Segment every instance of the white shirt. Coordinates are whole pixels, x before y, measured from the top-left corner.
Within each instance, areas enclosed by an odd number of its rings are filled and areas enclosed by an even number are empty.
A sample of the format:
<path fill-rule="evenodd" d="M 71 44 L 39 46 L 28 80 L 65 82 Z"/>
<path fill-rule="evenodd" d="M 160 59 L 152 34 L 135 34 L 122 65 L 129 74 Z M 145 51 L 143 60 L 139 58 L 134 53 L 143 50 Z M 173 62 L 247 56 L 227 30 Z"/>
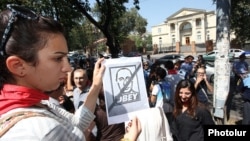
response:
<path fill-rule="evenodd" d="M 82 132 L 89 127 L 87 126 L 93 121 L 95 117 L 93 113 L 88 109 L 82 105 L 74 114 L 70 113 L 54 104 L 48 101 L 44 101 L 48 108 L 33 107 L 25 108 L 17 108 L 12 110 L 1 116 L 2 117 L 6 116 L 14 112 L 27 111 L 31 111 L 43 114 L 44 116 L 36 116 L 23 119 L 18 122 L 3 135 L 0 139 L 0 141 L 39 141 L 43 140 L 48 141 L 85 141 L 85 138 Z"/>
<path fill-rule="evenodd" d="M 153 87 L 152 91 L 152 95 L 155 95 L 157 97 L 156 102 L 155 108 L 156 107 L 162 107 L 163 105 L 163 96 L 161 90 L 161 86 L 160 88 L 159 84 L 155 84 Z"/>
<path fill-rule="evenodd" d="M 73 101 L 75 109 L 78 109 L 81 103 L 82 104 L 83 104 L 85 100 L 86 99 L 88 94 L 89 88 L 88 88 L 83 91 L 78 88 L 75 88 L 73 91 Z"/>

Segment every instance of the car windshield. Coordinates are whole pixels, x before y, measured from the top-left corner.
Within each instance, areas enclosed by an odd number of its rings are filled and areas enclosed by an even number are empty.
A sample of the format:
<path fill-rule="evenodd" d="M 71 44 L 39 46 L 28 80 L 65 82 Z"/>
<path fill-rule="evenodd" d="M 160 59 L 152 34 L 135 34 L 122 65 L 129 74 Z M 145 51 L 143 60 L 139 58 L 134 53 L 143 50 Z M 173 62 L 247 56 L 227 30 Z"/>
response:
<path fill-rule="evenodd" d="M 208 54 L 208 55 L 215 54 L 215 52 L 211 52 L 209 53 Z"/>

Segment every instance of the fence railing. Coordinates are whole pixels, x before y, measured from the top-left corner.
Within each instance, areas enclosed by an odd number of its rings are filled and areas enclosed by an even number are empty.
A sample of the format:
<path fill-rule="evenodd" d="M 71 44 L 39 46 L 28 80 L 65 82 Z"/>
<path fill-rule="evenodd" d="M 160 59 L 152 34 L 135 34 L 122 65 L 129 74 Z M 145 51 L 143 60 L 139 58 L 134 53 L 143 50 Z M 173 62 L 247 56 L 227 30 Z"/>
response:
<path fill-rule="evenodd" d="M 158 51 L 160 53 L 175 52 L 176 51 L 176 47 L 174 43 L 173 45 L 171 44 L 161 44 L 163 45 L 159 46 Z"/>

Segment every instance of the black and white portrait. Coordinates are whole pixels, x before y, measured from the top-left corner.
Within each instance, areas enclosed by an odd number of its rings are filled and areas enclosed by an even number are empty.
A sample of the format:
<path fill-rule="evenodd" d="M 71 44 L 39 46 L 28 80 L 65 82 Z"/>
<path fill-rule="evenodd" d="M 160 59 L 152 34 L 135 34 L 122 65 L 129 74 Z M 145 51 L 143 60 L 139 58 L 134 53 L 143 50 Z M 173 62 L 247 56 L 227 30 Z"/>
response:
<path fill-rule="evenodd" d="M 137 75 L 135 71 L 135 66 L 126 66 L 128 67 L 117 68 L 115 69 L 116 73 L 115 78 L 112 79 L 115 79 L 115 83 L 111 83 L 114 85 L 117 85 L 118 89 L 118 90 L 113 89 L 114 99 L 117 104 L 123 104 L 140 100 L 139 89 L 138 84 L 138 80 Z M 115 86 L 112 87 L 115 88 Z"/>
<path fill-rule="evenodd" d="M 143 71 L 142 66 L 141 57 L 130 57 L 128 58 L 123 58 L 109 59 L 105 60 L 104 64 L 106 68 L 105 71 L 103 81 L 106 106 L 107 111 L 108 115 L 108 119 L 109 123 L 115 123 L 122 122 L 127 120 L 130 112 L 132 112 L 143 109 L 148 108 L 148 102 L 146 89 Z"/>

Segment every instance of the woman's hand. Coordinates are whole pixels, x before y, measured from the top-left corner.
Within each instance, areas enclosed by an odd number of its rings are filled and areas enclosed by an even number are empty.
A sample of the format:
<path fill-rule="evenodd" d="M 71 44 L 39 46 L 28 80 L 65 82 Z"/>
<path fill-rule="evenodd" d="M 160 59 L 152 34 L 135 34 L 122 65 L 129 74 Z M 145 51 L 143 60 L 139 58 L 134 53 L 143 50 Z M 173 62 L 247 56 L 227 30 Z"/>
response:
<path fill-rule="evenodd" d="M 99 58 L 95 64 L 93 75 L 93 80 L 92 85 L 97 86 L 101 88 L 102 86 L 102 78 L 104 73 L 105 67 L 102 63 L 104 59 L 105 58 L 100 58 L 100 60 Z"/>
<path fill-rule="evenodd" d="M 124 140 L 126 140 L 126 139 L 130 141 L 136 141 L 141 132 L 141 124 L 138 118 L 136 117 L 134 117 L 128 124 L 126 128 L 126 132 L 124 136 Z"/>
<path fill-rule="evenodd" d="M 89 93 L 85 101 L 84 106 L 88 108 L 88 109 L 94 113 L 96 105 L 96 102 L 99 94 L 102 87 L 102 78 L 104 73 L 105 67 L 102 63 L 102 61 L 105 59 L 98 59 L 98 60 L 95 64 L 95 66 L 93 74 L 93 81 L 89 91 Z"/>

